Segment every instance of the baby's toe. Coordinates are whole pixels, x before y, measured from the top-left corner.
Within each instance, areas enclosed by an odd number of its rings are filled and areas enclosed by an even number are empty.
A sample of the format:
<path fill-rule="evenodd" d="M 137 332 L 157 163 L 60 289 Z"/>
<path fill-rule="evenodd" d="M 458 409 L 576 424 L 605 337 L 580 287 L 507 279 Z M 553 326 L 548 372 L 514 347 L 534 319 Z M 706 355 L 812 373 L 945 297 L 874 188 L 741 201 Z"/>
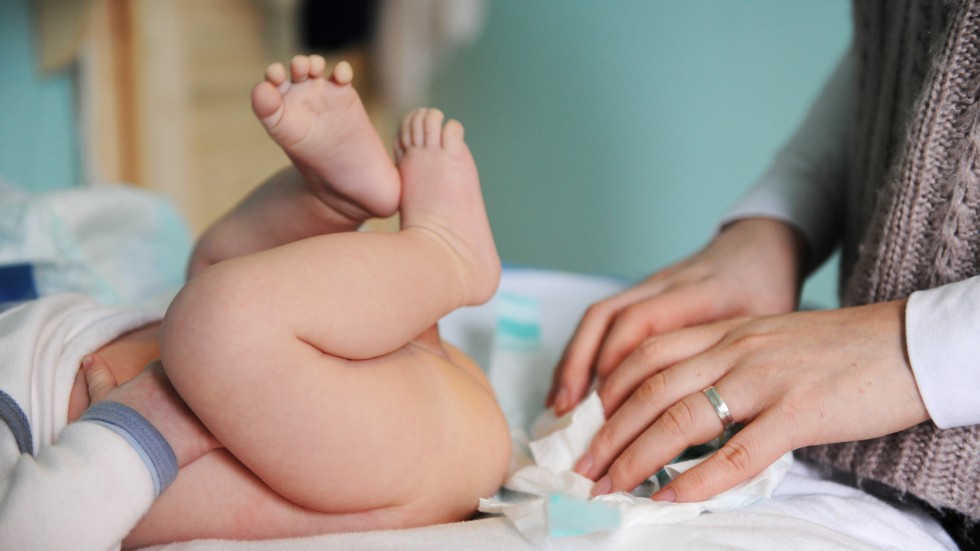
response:
<path fill-rule="evenodd" d="M 412 112 L 410 126 L 411 124 L 411 130 L 412 144 L 416 147 L 421 147 L 425 145 L 425 117 L 428 110 L 423 107 Z"/>
<path fill-rule="evenodd" d="M 287 75 L 286 70 L 282 63 L 277 62 L 269 65 L 266 69 L 265 74 L 265 79 L 276 87 L 278 87 L 285 83 L 287 79 Z"/>
<path fill-rule="evenodd" d="M 332 80 L 338 84 L 343 85 L 349 84 L 353 78 L 353 67 L 346 61 L 341 61 L 337 63 L 332 72 Z"/>
<path fill-rule="evenodd" d="M 290 70 L 292 81 L 295 83 L 303 82 L 309 78 L 311 66 L 310 57 L 303 55 L 297 55 L 292 58 L 290 65 Z"/>
<path fill-rule="evenodd" d="M 464 127 L 460 122 L 454 119 L 450 119 L 444 126 L 442 130 L 442 146 L 446 151 L 455 152 L 465 147 L 464 138 Z"/>
<path fill-rule="evenodd" d="M 444 118 L 443 113 L 438 109 L 431 108 L 426 111 L 423 119 L 423 123 L 425 138 L 425 145 L 432 147 L 441 147 L 442 143 L 441 135 L 442 131 L 442 125 Z"/>
<path fill-rule="evenodd" d="M 278 117 L 281 113 L 281 108 L 283 103 L 282 94 L 279 89 L 270 81 L 265 81 L 257 84 L 252 88 L 251 99 L 253 111 L 258 118 L 267 126 L 273 125 L 278 121 Z"/>
<path fill-rule="evenodd" d="M 319 78 L 323 76 L 326 68 L 326 61 L 324 57 L 320 55 L 311 55 L 309 58 L 309 66 L 310 64 L 309 75 L 310 78 Z"/>

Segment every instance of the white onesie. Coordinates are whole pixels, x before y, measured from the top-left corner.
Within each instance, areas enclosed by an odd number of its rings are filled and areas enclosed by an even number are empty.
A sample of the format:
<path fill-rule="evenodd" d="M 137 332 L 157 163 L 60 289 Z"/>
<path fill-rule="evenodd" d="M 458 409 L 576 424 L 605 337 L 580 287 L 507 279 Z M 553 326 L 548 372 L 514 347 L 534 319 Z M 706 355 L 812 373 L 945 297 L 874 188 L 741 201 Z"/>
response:
<path fill-rule="evenodd" d="M 0 448 L 0 542 L 9 549 L 57 549 L 69 544 L 72 549 L 115 549 L 149 507 L 160 490 L 152 466 L 148 466 L 145 451 L 123 430 L 101 420 L 81 420 L 67 425 L 68 398 L 82 357 L 129 331 L 158 320 L 159 315 L 136 310 L 101 306 L 81 294 L 64 293 L 8 307 L 0 313 L 0 418 Z"/>

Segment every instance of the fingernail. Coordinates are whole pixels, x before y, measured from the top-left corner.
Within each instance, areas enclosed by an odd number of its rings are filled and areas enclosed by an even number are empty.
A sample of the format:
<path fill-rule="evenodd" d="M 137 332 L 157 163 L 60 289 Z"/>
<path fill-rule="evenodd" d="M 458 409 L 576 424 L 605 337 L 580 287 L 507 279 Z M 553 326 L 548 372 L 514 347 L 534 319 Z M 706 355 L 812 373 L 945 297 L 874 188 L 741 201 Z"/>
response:
<path fill-rule="evenodd" d="M 667 487 L 654 494 L 651 498 L 652 501 L 667 502 L 675 502 L 676 498 L 676 495 L 673 488 Z"/>
<path fill-rule="evenodd" d="M 564 387 L 560 389 L 555 402 L 555 412 L 560 414 L 564 412 L 567 408 L 568 396 L 568 390 Z"/>
<path fill-rule="evenodd" d="M 94 360 L 91 355 L 85 355 L 81 360 L 81 365 L 84 369 L 88 367 L 92 364 Z"/>
<path fill-rule="evenodd" d="M 592 496 L 604 495 L 609 493 L 612 486 L 611 476 L 607 475 L 602 478 L 595 484 L 591 493 Z"/>
<path fill-rule="evenodd" d="M 574 468 L 573 471 L 588 478 L 591 478 L 590 474 L 594 464 L 594 460 L 590 453 L 586 452 L 580 459 Z"/>

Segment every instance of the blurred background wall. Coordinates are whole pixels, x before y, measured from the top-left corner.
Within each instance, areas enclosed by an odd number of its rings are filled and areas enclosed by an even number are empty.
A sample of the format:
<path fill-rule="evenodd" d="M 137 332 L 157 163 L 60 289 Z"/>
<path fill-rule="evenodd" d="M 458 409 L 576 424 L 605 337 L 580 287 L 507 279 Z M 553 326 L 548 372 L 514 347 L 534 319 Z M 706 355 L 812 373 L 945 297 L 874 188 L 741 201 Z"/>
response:
<path fill-rule="evenodd" d="M 37 69 L 31 21 L 29 0 L 0 0 L 0 177 L 30 185 L 34 189 L 54 189 L 78 184 L 81 180 L 74 116 L 72 77 L 67 71 L 49 75 L 41 75 Z"/>
<path fill-rule="evenodd" d="M 710 0 L 676 1 L 618 0 L 612 2 L 492 0 L 479 42 L 461 52 L 432 85 L 432 103 L 465 122 L 468 140 L 475 153 L 494 229 L 503 258 L 511 262 L 639 277 L 695 251 L 711 237 L 719 217 L 765 168 L 779 146 L 796 126 L 850 39 L 850 8 L 847 0 Z M 836 304 L 834 265 L 829 265 L 807 286 L 806 302 L 826 306 Z"/>
<path fill-rule="evenodd" d="M 458 49 L 418 69 L 418 57 L 397 45 L 378 49 L 378 40 L 338 45 L 325 53 L 334 58 L 354 57 L 357 81 L 380 131 L 387 134 L 408 102 L 431 103 L 464 122 L 477 161 L 499 249 L 505 262 L 639 278 L 697 249 L 711 236 L 717 219 L 766 167 L 776 149 L 798 123 L 851 36 L 847 0 L 685 0 L 491 0 L 482 5 L 478 27 Z M 41 71 L 36 6 L 60 1 L 0 0 L 0 177 L 32 189 L 76 185 L 95 179 L 124 180 L 175 195 L 197 231 L 286 159 L 266 139 L 248 109 L 248 90 L 268 63 L 308 49 L 284 20 L 303 16 L 299 0 L 92 0 L 117 16 L 107 19 L 127 55 L 113 57 L 112 74 L 128 99 L 108 104 L 128 106 L 110 133 L 79 122 L 79 110 L 102 94 L 79 84 L 78 61 Z M 392 0 L 374 11 L 380 27 L 415 19 L 427 26 L 459 5 L 460 0 Z M 117 172 L 92 167 L 90 148 L 113 131 L 120 147 L 133 149 L 132 160 Z M 421 93 L 413 87 L 394 102 L 372 69 L 426 72 Z M 835 305 L 833 264 L 806 287 L 805 302 L 818 306 Z M 344 2 L 314 1 L 329 14 Z"/>

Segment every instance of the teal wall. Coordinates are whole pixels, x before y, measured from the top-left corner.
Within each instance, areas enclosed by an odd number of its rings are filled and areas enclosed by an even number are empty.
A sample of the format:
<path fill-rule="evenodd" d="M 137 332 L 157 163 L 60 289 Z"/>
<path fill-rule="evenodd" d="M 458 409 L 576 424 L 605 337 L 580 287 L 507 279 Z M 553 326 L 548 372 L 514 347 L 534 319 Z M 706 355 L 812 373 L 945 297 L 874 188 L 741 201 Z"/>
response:
<path fill-rule="evenodd" d="M 505 262 L 640 277 L 697 249 L 711 237 L 717 219 L 766 167 L 778 147 L 794 129 L 850 39 L 849 3 L 845 0 L 744 0 L 736 2 L 718 0 L 658 1 L 650 0 L 491 0 L 486 28 L 478 42 L 459 53 L 435 81 L 431 102 L 466 124 L 468 140 L 476 156 L 499 249 Z M 803 295 L 808 305 L 835 305 L 834 267 L 824 269 Z"/>
<path fill-rule="evenodd" d="M 29 0 L 0 0 L 0 177 L 30 189 L 43 190 L 75 186 L 81 181 L 74 123 L 73 89 L 69 75 L 65 72 L 52 75 L 41 75 L 36 65 L 32 31 L 32 14 Z"/>

